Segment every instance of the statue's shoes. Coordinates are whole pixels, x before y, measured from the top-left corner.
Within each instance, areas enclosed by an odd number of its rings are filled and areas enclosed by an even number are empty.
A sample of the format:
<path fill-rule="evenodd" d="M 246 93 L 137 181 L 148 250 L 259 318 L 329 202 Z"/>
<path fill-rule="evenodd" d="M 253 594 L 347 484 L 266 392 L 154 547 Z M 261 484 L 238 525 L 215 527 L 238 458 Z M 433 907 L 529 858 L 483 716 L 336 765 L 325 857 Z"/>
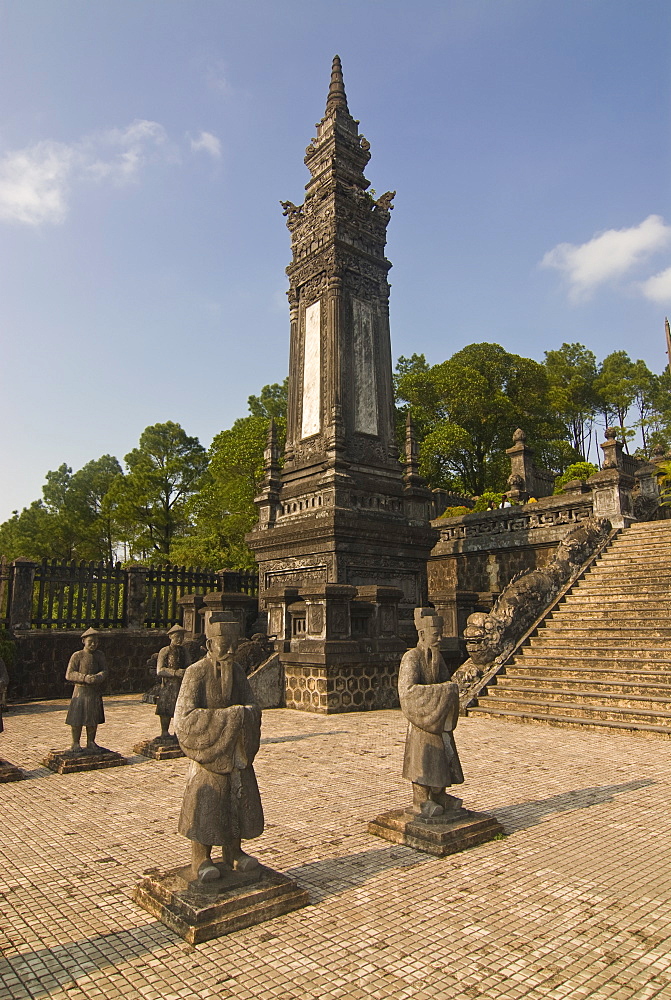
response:
<path fill-rule="evenodd" d="M 98 745 L 98 744 L 94 742 L 92 743 L 87 743 L 86 750 L 91 753 L 104 752 L 104 748 Z"/>
<path fill-rule="evenodd" d="M 244 872 L 253 870 L 259 866 L 259 861 L 255 858 L 241 851 L 234 859 L 234 867 L 236 870 Z"/>
<path fill-rule="evenodd" d="M 421 808 L 421 814 L 428 817 L 435 817 L 443 815 L 444 811 L 445 811 L 442 805 L 431 800 L 423 801 Z"/>
<path fill-rule="evenodd" d="M 207 860 L 201 863 L 198 869 L 198 881 L 204 883 L 212 882 L 220 878 L 221 876 L 219 869 L 211 861 Z"/>

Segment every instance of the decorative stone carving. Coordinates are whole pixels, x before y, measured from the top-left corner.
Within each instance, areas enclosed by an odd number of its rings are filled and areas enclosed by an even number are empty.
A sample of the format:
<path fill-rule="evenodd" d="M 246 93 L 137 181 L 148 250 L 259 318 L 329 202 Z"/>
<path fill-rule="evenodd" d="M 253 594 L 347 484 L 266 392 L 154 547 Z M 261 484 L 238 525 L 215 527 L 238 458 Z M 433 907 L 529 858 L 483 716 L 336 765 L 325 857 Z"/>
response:
<path fill-rule="evenodd" d="M 243 669 L 234 657 L 240 638 L 239 622 L 224 613 L 212 613 L 207 629 L 207 655 L 186 671 L 175 709 L 175 728 L 183 750 L 192 761 L 183 800 L 178 830 L 192 842 L 192 877 L 203 883 L 220 879 L 223 869 L 248 871 L 258 866 L 258 862 L 241 850 L 241 840 L 259 837 L 264 829 L 263 811 L 253 768 L 253 761 L 259 746 L 261 713 L 255 702 Z M 222 845 L 223 859 L 215 864 L 211 858 L 212 845 Z"/>
<path fill-rule="evenodd" d="M 612 524 L 606 519 L 590 517 L 582 522 L 568 533 L 559 545 L 552 561 L 544 568 L 530 570 L 514 578 L 503 591 L 489 614 L 479 612 L 469 616 L 464 634 L 469 659 L 456 670 L 455 679 L 463 695 L 492 666 L 506 658 L 528 629 L 564 586 L 577 576 L 582 566 L 607 538 Z"/>
<path fill-rule="evenodd" d="M 419 638 L 417 647 L 406 652 L 401 662 L 398 685 L 401 708 L 408 722 L 402 777 L 412 781 L 413 799 L 410 808 L 393 810 L 379 816 L 368 824 L 368 831 L 396 843 L 402 843 L 431 854 L 445 855 L 493 838 L 503 832 L 500 825 L 492 816 L 472 812 L 462 807 L 462 800 L 447 793 L 446 788 L 463 782 L 464 778 L 452 733 L 459 718 L 459 687 L 449 679 L 449 671 L 440 651 L 443 621 L 432 608 L 417 608 L 414 615 Z"/>
<path fill-rule="evenodd" d="M 71 656 L 65 676 L 67 681 L 75 685 L 65 722 L 71 728 L 72 740 L 70 749 L 66 751 L 51 750 L 44 762 L 47 767 L 59 774 L 110 767 L 128 763 L 126 759 L 117 753 L 100 746 L 95 742 L 98 726 L 105 722 L 102 694 L 107 677 L 107 669 L 104 654 L 99 648 L 100 632 L 89 627 L 82 635 L 84 648 Z M 80 742 L 82 731 L 85 727 L 87 736 L 86 748 L 82 748 Z"/>

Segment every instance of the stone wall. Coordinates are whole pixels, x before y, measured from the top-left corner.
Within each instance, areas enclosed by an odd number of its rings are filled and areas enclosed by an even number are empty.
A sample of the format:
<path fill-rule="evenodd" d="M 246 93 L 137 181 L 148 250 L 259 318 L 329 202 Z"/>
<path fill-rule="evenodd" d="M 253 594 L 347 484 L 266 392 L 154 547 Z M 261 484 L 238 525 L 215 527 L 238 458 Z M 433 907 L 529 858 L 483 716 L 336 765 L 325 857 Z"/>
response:
<path fill-rule="evenodd" d="M 444 636 L 461 637 L 469 615 L 477 611 L 489 612 L 499 594 L 515 576 L 525 571 L 546 566 L 552 559 L 560 542 L 571 528 L 592 514 L 593 500 L 591 493 L 578 493 L 544 498 L 536 503 L 433 520 L 432 525 L 440 530 L 440 537 L 431 554 L 428 564 L 429 598 L 444 619 Z"/>
<path fill-rule="evenodd" d="M 337 673 L 311 664 L 305 666 L 289 662 L 284 662 L 285 680 L 285 703 L 287 708 L 323 714 L 393 708 L 398 706 L 398 664 L 369 662 L 364 661 L 359 664 L 341 665 Z"/>
<path fill-rule="evenodd" d="M 72 694 L 73 686 L 63 680 L 70 656 L 82 648 L 81 633 L 43 629 L 15 633 L 15 658 L 10 670 L 9 700 L 50 699 L 68 697 Z M 100 647 L 106 657 L 109 673 L 106 689 L 107 694 L 143 693 L 156 683 L 156 676 L 147 666 L 147 660 L 169 641 L 164 630 L 143 630 L 109 629 L 101 632 Z"/>

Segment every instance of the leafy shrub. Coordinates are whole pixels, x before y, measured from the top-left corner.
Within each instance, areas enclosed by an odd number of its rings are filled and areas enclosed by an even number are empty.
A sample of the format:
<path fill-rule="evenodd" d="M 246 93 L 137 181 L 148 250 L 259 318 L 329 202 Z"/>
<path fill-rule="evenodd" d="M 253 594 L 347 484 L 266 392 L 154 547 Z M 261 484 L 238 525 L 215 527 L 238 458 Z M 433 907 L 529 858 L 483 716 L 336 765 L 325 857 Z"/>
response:
<path fill-rule="evenodd" d="M 599 471 L 598 467 L 593 463 L 585 461 L 581 461 L 569 465 L 565 471 L 555 479 L 554 495 L 561 494 L 564 485 L 572 480 L 586 480 L 592 475 Z"/>

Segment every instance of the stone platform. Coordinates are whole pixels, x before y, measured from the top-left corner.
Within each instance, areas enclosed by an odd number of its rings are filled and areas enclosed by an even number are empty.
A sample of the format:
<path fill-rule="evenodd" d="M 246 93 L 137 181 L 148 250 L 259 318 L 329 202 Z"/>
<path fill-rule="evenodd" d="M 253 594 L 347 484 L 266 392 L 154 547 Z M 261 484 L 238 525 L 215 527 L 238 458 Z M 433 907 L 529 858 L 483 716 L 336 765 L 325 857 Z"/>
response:
<path fill-rule="evenodd" d="M 0 758 L 0 783 L 21 780 L 27 777 L 24 771 L 4 759 Z"/>
<path fill-rule="evenodd" d="M 134 753 L 149 758 L 159 760 L 173 759 L 185 756 L 175 735 L 168 738 L 158 737 L 150 740 L 148 739 L 135 744 L 133 748 Z"/>
<path fill-rule="evenodd" d="M 56 773 L 63 774 L 75 772 L 95 770 L 123 765 L 128 763 L 127 759 L 117 752 L 101 747 L 98 751 L 89 751 L 83 750 L 78 752 L 50 750 L 43 762 L 44 766 Z"/>
<path fill-rule="evenodd" d="M 215 861 L 223 877 L 216 882 L 203 884 L 192 879 L 190 866 L 165 871 L 155 870 L 147 872 L 135 888 L 132 899 L 192 945 L 255 925 L 305 906 L 310 902 L 308 892 L 284 875 L 262 865 L 250 872 L 234 872 Z"/>
<path fill-rule="evenodd" d="M 379 815 L 368 823 L 368 832 L 397 844 L 401 844 L 437 856 L 446 856 L 486 842 L 503 835 L 504 829 L 494 816 L 458 807 L 438 817 L 427 817 L 419 815 L 409 808 L 396 809 Z"/>

